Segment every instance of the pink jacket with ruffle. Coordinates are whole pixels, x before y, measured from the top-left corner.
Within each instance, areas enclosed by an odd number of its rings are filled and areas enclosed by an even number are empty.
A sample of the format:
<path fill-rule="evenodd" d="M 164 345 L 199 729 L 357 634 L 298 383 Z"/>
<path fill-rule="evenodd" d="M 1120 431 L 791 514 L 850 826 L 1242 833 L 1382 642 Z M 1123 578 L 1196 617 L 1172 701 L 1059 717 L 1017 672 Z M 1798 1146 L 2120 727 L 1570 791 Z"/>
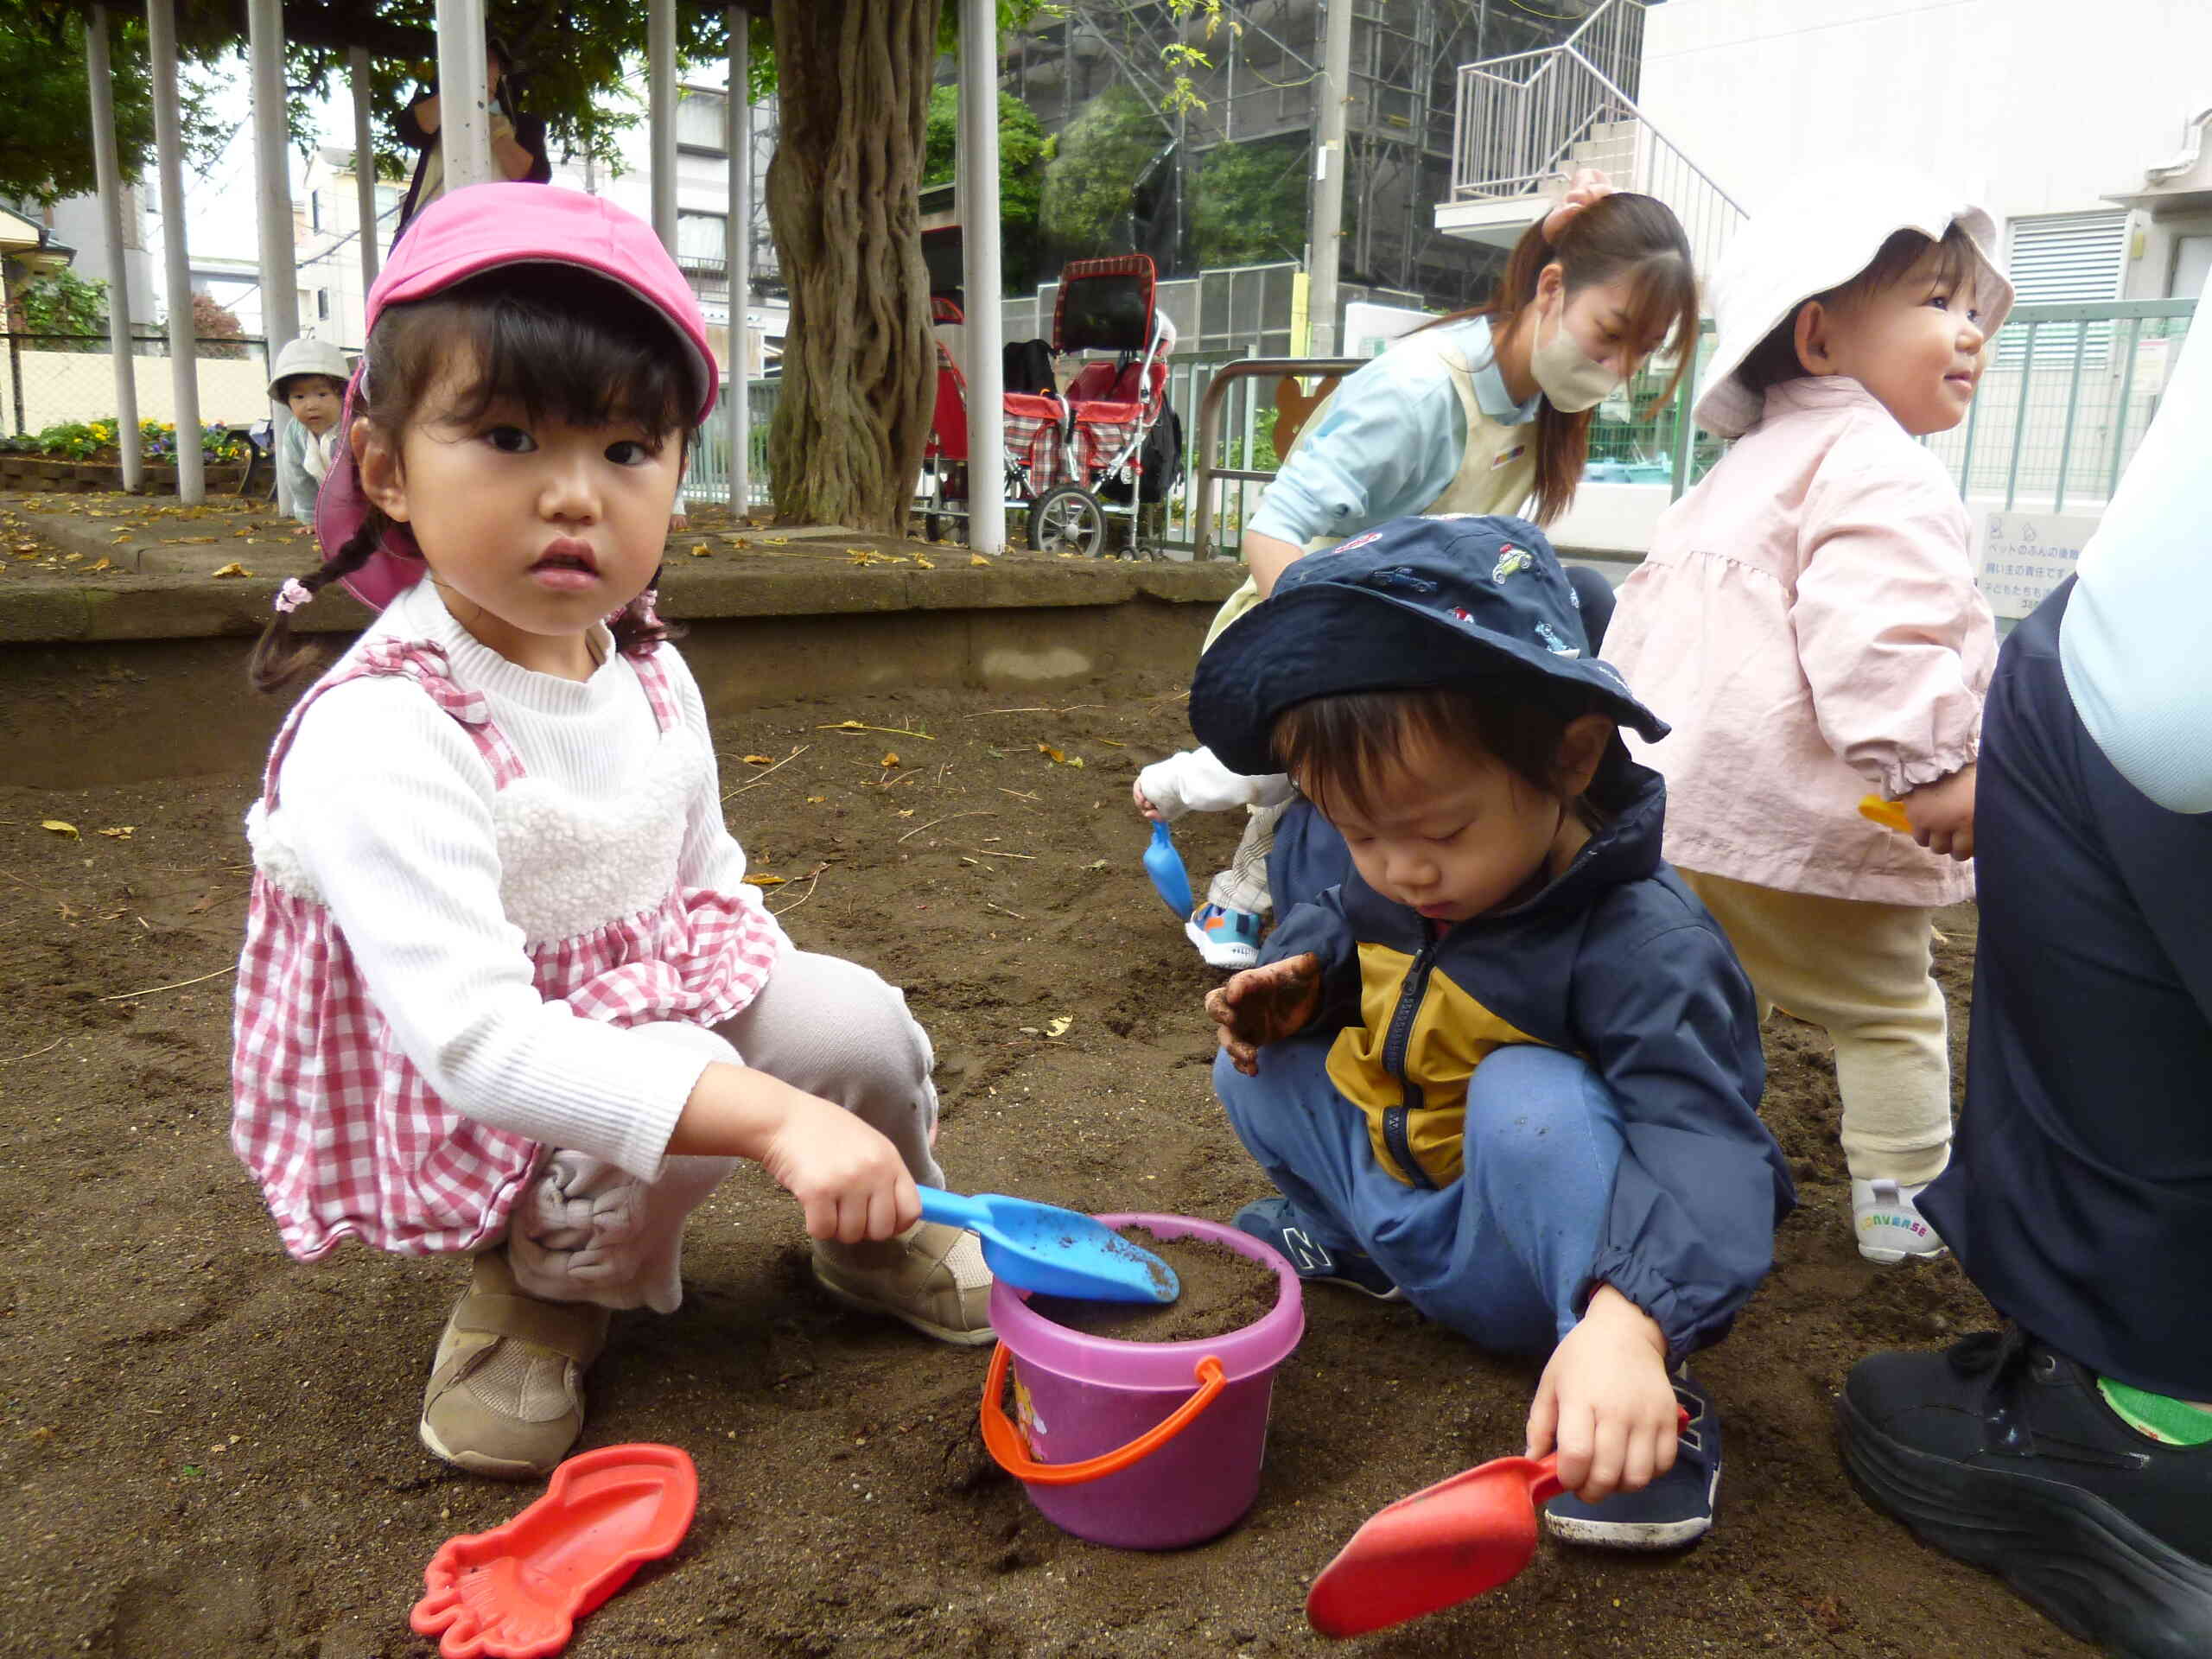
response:
<path fill-rule="evenodd" d="M 1969 870 L 1860 817 L 1856 805 L 1869 792 L 1893 798 L 1959 770 L 1977 758 L 1982 700 L 1996 659 L 1993 618 L 1974 581 L 1967 513 L 1947 471 L 1854 379 L 1826 376 L 1789 382 L 1768 391 L 1761 416 L 1710 474 L 1659 520 L 1649 556 L 1623 587 L 1604 654 L 1675 731 L 1656 747 L 1629 737 L 1635 755 L 1667 779 L 1666 857 L 1678 867 L 1788 891 L 1893 904 L 1938 906 L 1971 896 Z"/>

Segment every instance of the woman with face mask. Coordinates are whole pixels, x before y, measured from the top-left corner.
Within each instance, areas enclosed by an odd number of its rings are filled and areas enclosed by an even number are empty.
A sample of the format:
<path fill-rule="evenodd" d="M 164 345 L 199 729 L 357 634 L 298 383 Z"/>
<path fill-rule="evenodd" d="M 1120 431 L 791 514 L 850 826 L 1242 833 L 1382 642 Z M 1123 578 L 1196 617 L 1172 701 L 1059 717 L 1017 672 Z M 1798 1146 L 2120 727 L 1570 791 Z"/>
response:
<path fill-rule="evenodd" d="M 1252 576 L 1221 608 L 1205 643 L 1265 596 L 1291 562 L 1393 518 L 1414 513 L 1522 514 L 1547 526 L 1568 509 L 1582 474 L 1596 408 L 1663 346 L 1675 359 L 1674 376 L 1653 402 L 1662 404 L 1691 358 L 1700 323 L 1689 245 L 1672 212 L 1652 197 L 1612 191 L 1600 172 L 1583 170 L 1557 207 L 1522 235 L 1488 302 L 1427 325 L 1351 375 L 1313 411 L 1264 494 L 1241 543 Z M 1254 813 L 1231 867 L 1217 875 L 1185 930 L 1209 965 L 1233 969 L 1252 965 L 1269 899 L 1268 863 L 1288 782 L 1237 778 L 1201 748 L 1168 758 L 1140 775 L 1135 804 L 1147 817 L 1172 820 L 1187 810 L 1249 806 Z M 1344 865 L 1342 847 L 1300 814 L 1292 836 L 1303 849 L 1312 829 L 1323 844 L 1292 857 L 1287 903 L 1331 884 Z M 1593 572 L 1574 572 L 1592 636 L 1610 610 L 1610 589 Z"/>

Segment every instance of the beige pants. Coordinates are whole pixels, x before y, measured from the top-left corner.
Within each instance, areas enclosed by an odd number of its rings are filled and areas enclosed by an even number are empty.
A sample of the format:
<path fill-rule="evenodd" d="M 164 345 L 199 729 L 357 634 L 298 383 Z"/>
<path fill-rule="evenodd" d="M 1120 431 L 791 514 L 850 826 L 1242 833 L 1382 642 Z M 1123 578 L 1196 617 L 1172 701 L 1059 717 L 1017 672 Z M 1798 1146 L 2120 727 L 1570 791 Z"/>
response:
<path fill-rule="evenodd" d="M 866 968 L 841 958 L 794 950 L 785 957 L 753 1002 L 715 1030 L 674 1023 L 635 1027 L 642 1039 L 674 1043 L 727 1063 L 738 1060 L 846 1108 L 888 1137 L 918 1184 L 940 1187 L 944 1179 L 931 1150 L 938 1116 L 928 1037 L 906 1011 L 903 994 Z M 550 1152 L 512 1212 L 506 1243 L 517 1281 L 528 1294 L 547 1300 L 673 1313 L 681 1301 L 681 1249 L 684 1222 L 736 1164 L 735 1158 L 671 1155 L 656 1180 L 647 1182 L 594 1155 L 563 1148 Z"/>
<path fill-rule="evenodd" d="M 1932 912 L 1927 909 L 1786 892 L 1684 869 L 1680 872 L 1729 936 L 1759 1000 L 1762 1020 L 1776 1006 L 1827 1031 L 1834 1042 L 1842 1108 L 1840 1141 L 1854 1179 L 1892 1179 L 1906 1185 L 1930 1180 L 1947 1166 L 1952 1130 L 1946 1003 L 1932 974 Z"/>

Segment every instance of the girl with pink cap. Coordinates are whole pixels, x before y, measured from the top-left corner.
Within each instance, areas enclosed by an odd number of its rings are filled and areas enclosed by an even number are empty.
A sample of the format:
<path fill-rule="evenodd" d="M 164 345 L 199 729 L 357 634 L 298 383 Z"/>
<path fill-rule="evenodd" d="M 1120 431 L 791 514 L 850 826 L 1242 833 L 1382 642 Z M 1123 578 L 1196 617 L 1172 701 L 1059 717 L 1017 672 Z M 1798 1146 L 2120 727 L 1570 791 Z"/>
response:
<path fill-rule="evenodd" d="M 233 1146 L 259 1180 L 288 1250 L 313 1262 L 349 1237 L 395 1253 L 470 1255 L 472 1278 L 437 1344 L 419 1427 L 423 1445 L 454 1465 L 495 1477 L 541 1476 L 567 1453 L 583 1425 L 582 1381 L 617 1308 L 677 1306 L 683 1223 L 741 1157 L 759 1161 L 803 1206 L 817 1281 L 836 1297 L 956 1344 L 986 1342 L 988 1279 L 974 1236 L 920 1221 L 915 1183 L 940 1184 L 930 1044 L 895 989 L 860 965 L 797 949 L 745 880 L 746 854 L 727 830 L 701 692 L 654 613 L 652 588 L 689 442 L 715 402 L 715 366 L 686 283 L 646 226 L 603 200 L 540 185 L 486 184 L 445 195 L 418 218 L 368 296 L 369 344 L 346 397 L 341 447 L 316 504 L 323 569 L 285 584 L 252 664 L 257 684 L 274 690 L 306 665 L 286 618 L 334 580 L 381 613 L 298 702 L 277 736 L 247 826 L 257 870 L 235 1007 Z"/>

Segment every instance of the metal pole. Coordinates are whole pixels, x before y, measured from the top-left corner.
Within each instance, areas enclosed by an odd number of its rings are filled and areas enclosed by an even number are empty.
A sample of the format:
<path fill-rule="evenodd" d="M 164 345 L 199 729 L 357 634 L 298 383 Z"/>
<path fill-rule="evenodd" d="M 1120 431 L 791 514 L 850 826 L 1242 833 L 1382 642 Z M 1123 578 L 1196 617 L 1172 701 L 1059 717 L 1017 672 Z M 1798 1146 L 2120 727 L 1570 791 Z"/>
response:
<path fill-rule="evenodd" d="M 358 238 L 364 301 L 377 276 L 380 264 L 375 192 L 376 171 L 371 126 L 371 60 L 365 48 L 352 47 L 347 53 L 348 76 L 353 104 L 355 143 L 354 165 L 357 196 Z"/>
<path fill-rule="evenodd" d="M 483 0 L 436 0 L 440 143 L 444 191 L 448 192 L 500 177 L 492 163 L 489 147 L 490 121 L 486 96 L 487 69 Z"/>
<path fill-rule="evenodd" d="M 1316 88 L 1319 102 L 1310 237 L 1307 260 L 1309 279 L 1307 353 L 1317 357 L 1333 356 L 1338 349 L 1338 266 L 1346 157 L 1346 111 L 1350 99 L 1350 71 L 1353 16 L 1351 0 L 1328 0 L 1324 24 L 1323 70 Z"/>
<path fill-rule="evenodd" d="M 163 239 L 168 334 L 173 385 L 178 497 L 184 505 L 201 505 L 206 495 L 196 374 L 196 341 L 181 176 L 182 156 L 175 0 L 148 0 L 147 13 Z"/>
<path fill-rule="evenodd" d="M 2130 319 L 2129 341 L 2117 407 L 2118 414 L 2114 425 L 2104 499 L 2109 503 L 2115 493 L 2120 474 L 2130 412 L 2130 404 L 2136 356 L 2140 339 L 2141 318 Z"/>
<path fill-rule="evenodd" d="M 135 493 L 142 486 L 143 467 L 131 336 L 130 302 L 124 242 L 123 194 L 116 138 L 110 46 L 106 7 L 95 4 L 86 24 L 86 52 L 90 87 L 96 178 L 105 237 L 110 340 L 116 386 L 117 435 L 124 490 Z"/>
<path fill-rule="evenodd" d="M 997 38 L 995 0 L 960 0 L 958 152 L 965 157 L 966 199 L 962 214 L 965 312 L 969 371 L 967 404 L 969 428 L 969 545 L 977 551 L 996 554 L 1006 547 L 1002 390 L 999 153 L 997 124 Z"/>
<path fill-rule="evenodd" d="M 657 235 L 672 256 L 676 248 L 677 217 L 677 153 L 674 114 L 676 94 L 676 21 L 674 0 L 650 0 L 648 18 L 650 164 L 652 223 Z"/>
<path fill-rule="evenodd" d="M 728 195 L 724 258 L 729 294 L 729 388 L 727 413 L 730 434 L 730 506 L 741 519 L 749 512 L 749 462 L 751 345 L 749 323 L 751 178 L 751 120 L 749 91 L 749 13 L 734 6 L 726 12 L 729 37 L 725 143 L 728 149 Z"/>
<path fill-rule="evenodd" d="M 2022 356 L 2018 407 L 2006 482 L 2005 511 L 2009 513 L 2014 510 L 2024 435 L 2030 408 L 2029 388 L 2034 365 L 2037 336 L 2042 323 L 2037 320 L 2029 321 L 2025 346 Z"/>
<path fill-rule="evenodd" d="M 290 196 L 287 138 L 282 0 L 249 0 L 248 21 L 260 270 L 265 346 L 272 361 L 298 334 L 296 249 Z M 272 404 L 272 453 L 281 454 L 291 416 L 284 406 Z M 297 508 L 282 467 L 277 469 L 279 511 L 290 515 Z M 183 447 L 183 428 L 179 423 L 180 454 Z"/>
<path fill-rule="evenodd" d="M 2065 423 L 2063 431 L 2057 478 L 2051 512 L 2055 514 L 2063 514 L 2074 438 L 2075 425 L 2089 323 L 2085 320 L 2076 322 L 2076 344 L 2069 389 Z"/>

